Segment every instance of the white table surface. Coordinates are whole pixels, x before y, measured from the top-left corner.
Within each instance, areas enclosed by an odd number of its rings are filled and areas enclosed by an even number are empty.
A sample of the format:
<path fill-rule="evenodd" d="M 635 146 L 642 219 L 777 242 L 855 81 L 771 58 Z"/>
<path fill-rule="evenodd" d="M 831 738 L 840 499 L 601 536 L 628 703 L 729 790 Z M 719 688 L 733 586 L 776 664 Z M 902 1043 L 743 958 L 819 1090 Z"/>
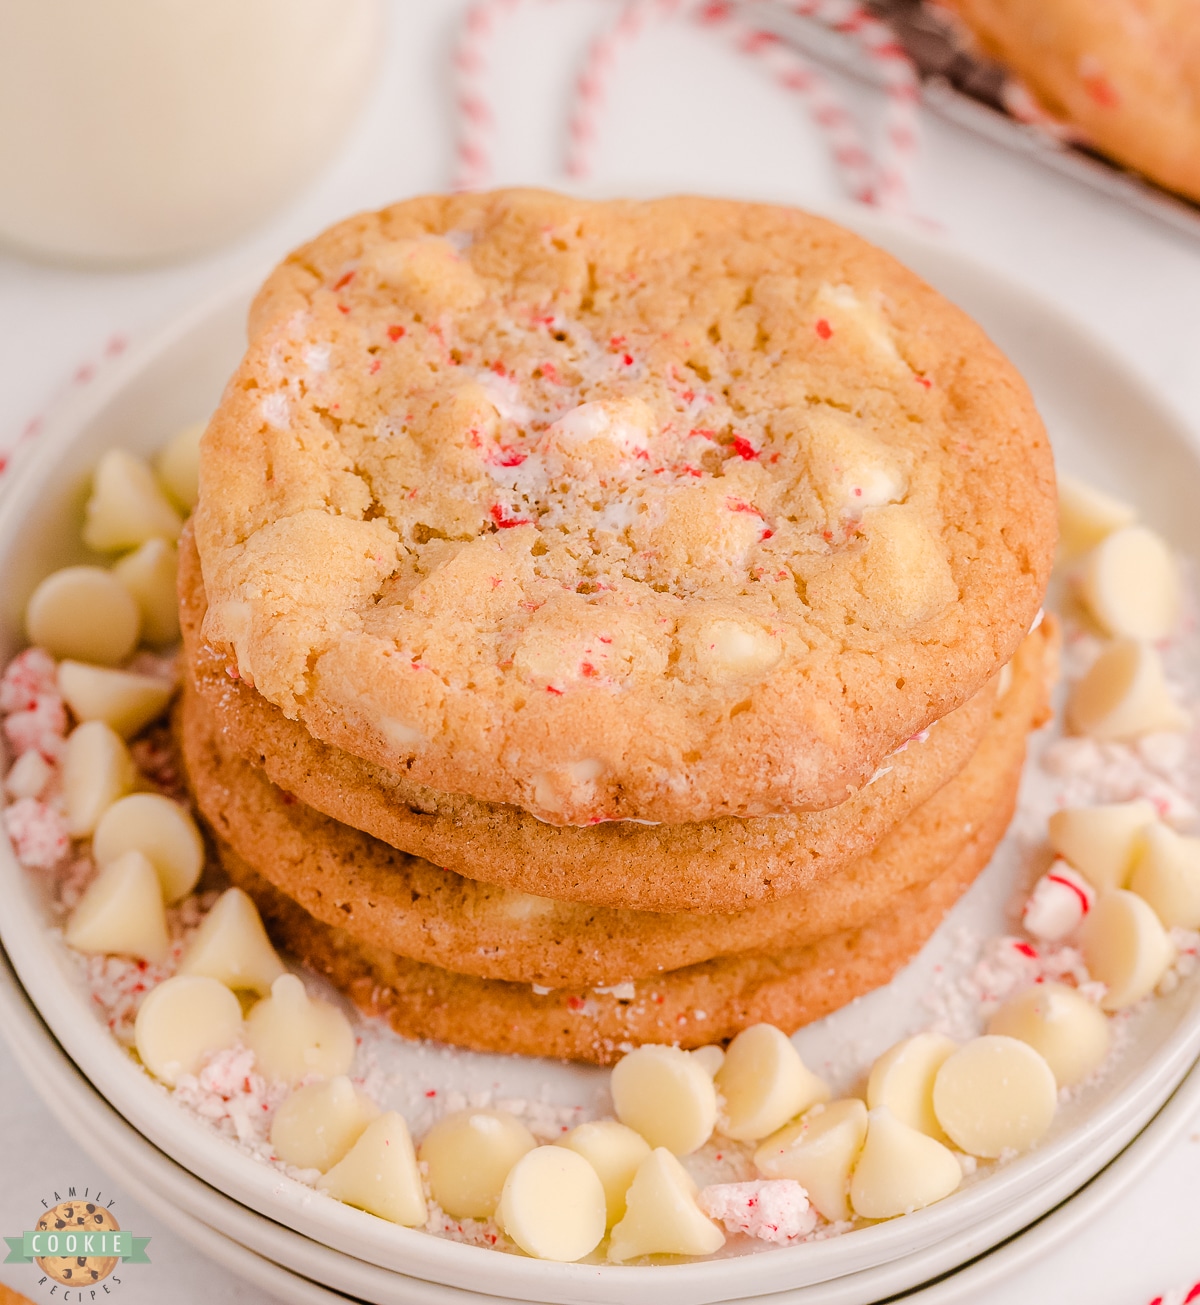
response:
<path fill-rule="evenodd" d="M 266 269 L 289 248 L 345 213 L 448 184 L 453 137 L 448 70 L 453 30 L 463 0 L 390 0 L 392 22 L 381 77 L 337 159 L 283 214 L 242 242 L 182 265 L 112 273 L 39 265 L 0 251 L 0 447 L 9 443 L 70 384 L 79 366 L 99 360 L 114 334 L 136 342 L 222 284 Z M 913 207 L 944 240 L 1058 303 L 1119 349 L 1200 438 L 1200 238 L 1190 239 L 926 114 Z M 822 145 L 800 108 L 764 78 L 760 69 L 711 34 L 676 22 L 654 22 L 618 65 L 595 153 L 594 181 L 610 186 L 766 193 L 823 206 L 842 200 Z M 977 1305 L 1050 1302 L 1141 1303 L 1200 1277 L 1200 1118 L 1192 1133 L 1084 1235 L 1002 1286 L 977 1296 Z M 152 1236 L 151 1267 L 130 1272 L 113 1297 L 129 1303 L 188 1305 L 262 1300 L 165 1229 L 116 1174 L 99 1174 L 63 1133 L 0 1046 L 0 1233 L 19 1232 L 42 1196 L 71 1184 L 101 1184 L 118 1197 L 123 1225 Z M 617 0 L 527 0 L 497 28 L 491 85 L 498 113 L 494 182 L 553 185 L 560 177 L 566 95 L 586 41 Z M 0 1280 L 39 1299 L 49 1298 L 29 1268 L 0 1266 Z"/>

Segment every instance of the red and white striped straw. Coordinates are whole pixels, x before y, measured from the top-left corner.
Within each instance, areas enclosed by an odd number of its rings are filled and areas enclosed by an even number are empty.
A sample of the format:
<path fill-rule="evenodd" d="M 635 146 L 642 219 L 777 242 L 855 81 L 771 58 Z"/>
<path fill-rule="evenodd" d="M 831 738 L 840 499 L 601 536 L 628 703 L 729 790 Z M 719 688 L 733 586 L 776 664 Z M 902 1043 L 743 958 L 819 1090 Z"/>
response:
<path fill-rule="evenodd" d="M 589 45 L 568 119 L 566 171 L 577 179 L 590 174 L 600 119 L 618 57 L 637 40 L 650 20 L 685 15 L 728 38 L 741 53 L 757 58 L 778 86 L 804 102 L 826 141 L 843 186 L 853 198 L 894 210 L 907 203 L 909 174 L 916 155 L 918 88 L 916 72 L 888 28 L 865 12 L 855 0 L 775 0 L 780 8 L 807 20 L 818 21 L 854 39 L 876 69 L 886 97 L 882 147 L 874 160 L 855 115 L 846 107 L 833 84 L 767 26 L 745 20 L 741 5 L 728 0 L 623 0 L 615 17 Z M 485 184 L 492 173 L 492 151 L 495 117 L 485 90 L 488 48 L 498 18 L 514 11 L 521 0 L 477 0 L 467 10 L 454 60 L 459 125 L 455 187 L 468 190 Z"/>

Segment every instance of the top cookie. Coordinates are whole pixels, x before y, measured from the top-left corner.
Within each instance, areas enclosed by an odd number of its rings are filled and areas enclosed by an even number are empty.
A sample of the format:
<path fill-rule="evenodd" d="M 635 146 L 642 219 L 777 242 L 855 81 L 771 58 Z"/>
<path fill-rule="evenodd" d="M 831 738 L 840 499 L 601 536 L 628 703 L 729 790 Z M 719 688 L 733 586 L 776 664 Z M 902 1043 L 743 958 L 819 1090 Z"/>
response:
<path fill-rule="evenodd" d="M 975 324 L 894 260 L 844 230 L 796 210 L 693 198 L 603 204 L 519 191 L 411 201 L 340 224 L 289 258 L 266 282 L 251 312 L 250 347 L 203 439 L 196 535 L 209 602 L 204 632 L 258 691 L 322 740 L 436 788 L 518 805 L 555 824 L 627 819 L 674 822 L 820 808 L 843 801 L 900 742 L 965 701 L 1010 657 L 1035 616 L 1051 565 L 1056 529 L 1051 454 L 1026 386 Z"/>
<path fill-rule="evenodd" d="M 1119 162 L 1137 169 L 1162 185 L 1200 202 L 1200 17 L 1194 0 L 981 0 L 939 0 L 965 21 L 988 51 L 1013 69 L 1051 113 L 1081 127 L 1093 145 Z"/>

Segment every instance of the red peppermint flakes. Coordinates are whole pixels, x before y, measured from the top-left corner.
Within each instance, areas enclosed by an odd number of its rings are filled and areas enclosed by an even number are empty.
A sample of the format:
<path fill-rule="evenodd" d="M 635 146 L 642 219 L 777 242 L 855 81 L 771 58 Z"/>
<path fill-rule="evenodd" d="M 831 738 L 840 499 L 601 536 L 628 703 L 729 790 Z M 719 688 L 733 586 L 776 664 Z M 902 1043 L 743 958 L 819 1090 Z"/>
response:
<path fill-rule="evenodd" d="M 817 320 L 815 324 L 815 329 L 818 336 L 823 340 L 827 340 L 831 338 L 833 334 L 833 329 L 828 320 L 822 318 Z"/>
<path fill-rule="evenodd" d="M 392 325 L 387 328 L 387 335 L 390 341 L 395 342 L 404 337 L 406 333 L 406 328 L 402 325 Z"/>

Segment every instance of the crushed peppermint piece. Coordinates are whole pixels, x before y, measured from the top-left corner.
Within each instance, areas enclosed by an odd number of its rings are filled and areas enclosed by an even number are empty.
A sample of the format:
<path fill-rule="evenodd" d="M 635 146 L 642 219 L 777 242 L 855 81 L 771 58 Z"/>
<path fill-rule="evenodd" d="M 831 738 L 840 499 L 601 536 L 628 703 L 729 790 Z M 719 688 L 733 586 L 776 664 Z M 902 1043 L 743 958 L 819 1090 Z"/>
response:
<path fill-rule="evenodd" d="M 734 1183 L 713 1184 L 702 1189 L 697 1199 L 700 1208 L 713 1219 L 723 1223 L 728 1230 L 773 1243 L 783 1244 L 813 1232 L 818 1217 L 810 1205 L 806 1190 L 791 1178 Z"/>
<path fill-rule="evenodd" d="M 1059 858 L 1052 865 L 1049 871 L 1039 879 L 1025 905 L 1022 915 L 1023 926 L 1034 937 L 1047 942 L 1055 942 L 1063 940 L 1076 930 L 1093 906 L 1096 896 L 1095 889 L 1063 859 Z"/>
<path fill-rule="evenodd" d="M 52 806 L 35 798 L 25 797 L 19 799 L 6 808 L 3 814 L 5 828 L 13 844 L 17 859 L 25 866 L 32 869 L 50 869 L 58 865 L 65 857 L 70 847 L 70 841 L 64 816 Z"/>
<path fill-rule="evenodd" d="M 0 681 L 0 712 L 11 713 L 33 709 L 38 696 L 56 692 L 57 667 L 54 659 L 43 649 L 34 647 L 25 650 L 10 661 Z"/>
<path fill-rule="evenodd" d="M 62 760 L 67 722 L 66 709 L 60 696 L 54 691 L 37 694 L 29 708 L 13 712 L 6 717 L 3 728 L 5 736 L 12 747 L 18 754 L 31 750 L 39 751 L 49 762 Z"/>

